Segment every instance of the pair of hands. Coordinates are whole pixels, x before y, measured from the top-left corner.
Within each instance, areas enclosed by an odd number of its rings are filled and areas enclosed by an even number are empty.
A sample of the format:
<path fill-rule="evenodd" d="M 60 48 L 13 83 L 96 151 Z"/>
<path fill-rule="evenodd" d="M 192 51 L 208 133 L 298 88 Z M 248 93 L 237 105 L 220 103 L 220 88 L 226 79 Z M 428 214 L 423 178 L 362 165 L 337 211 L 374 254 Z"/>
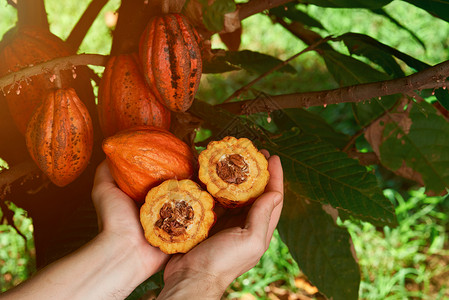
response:
<path fill-rule="evenodd" d="M 142 281 L 149 277 L 165 266 L 164 276 L 165 286 L 159 298 L 201 295 L 205 298 L 219 298 L 233 280 L 256 265 L 260 258 L 267 249 L 281 213 L 283 197 L 283 175 L 281 163 L 278 156 L 269 157 L 268 152 L 262 151 L 268 159 L 269 165 L 270 179 L 264 193 L 256 200 L 252 206 L 240 209 L 226 210 L 216 207 L 218 219 L 212 230 L 208 239 L 198 245 L 186 254 L 177 254 L 170 256 L 151 246 L 145 239 L 139 219 L 139 213 L 134 201 L 121 191 L 116 185 L 105 162 L 99 165 L 96 176 L 92 193 L 93 202 L 96 208 L 101 232 L 106 235 L 113 236 L 112 241 L 121 241 L 133 247 L 140 257 L 141 264 L 135 267 L 141 269 L 135 274 L 143 274 Z"/>

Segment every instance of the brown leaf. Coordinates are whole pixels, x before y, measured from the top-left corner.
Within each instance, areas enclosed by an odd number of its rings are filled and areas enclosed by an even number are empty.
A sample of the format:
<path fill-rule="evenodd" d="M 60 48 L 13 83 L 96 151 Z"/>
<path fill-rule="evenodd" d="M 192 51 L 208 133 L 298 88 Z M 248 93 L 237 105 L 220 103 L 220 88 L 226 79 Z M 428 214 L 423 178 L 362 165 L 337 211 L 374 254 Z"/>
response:
<path fill-rule="evenodd" d="M 176 113 L 172 113 L 171 126 L 170 131 L 180 139 L 187 143 L 187 144 L 193 148 L 196 131 L 202 124 L 202 120 L 198 118 L 187 112 L 178 112 Z"/>
<path fill-rule="evenodd" d="M 366 129 L 365 134 L 365 138 L 369 143 L 379 158 L 380 156 L 380 147 L 384 141 L 391 136 L 384 136 L 384 130 L 387 124 L 395 123 L 408 135 L 412 122 L 409 116 L 410 107 L 414 104 L 410 103 L 405 111 L 400 108 L 405 106 L 400 105 L 397 111 L 391 112 L 385 115 L 374 122 Z M 402 177 L 415 181 L 421 185 L 425 185 L 424 184 L 421 174 L 406 165 L 405 160 L 399 169 L 395 170 L 392 170 L 394 173 Z M 401 138 L 403 136 L 398 135 L 397 138 Z"/>
<path fill-rule="evenodd" d="M 223 31 L 226 32 L 233 32 L 240 28 L 241 28 L 241 24 L 239 16 L 239 11 L 237 10 L 233 11 L 235 12 L 226 13 L 224 16 L 224 27 Z"/>
<path fill-rule="evenodd" d="M 230 51 L 238 51 L 241 42 L 242 28 L 240 27 L 235 30 L 236 31 L 228 32 L 223 32 L 219 34 L 221 40 L 227 47 Z"/>

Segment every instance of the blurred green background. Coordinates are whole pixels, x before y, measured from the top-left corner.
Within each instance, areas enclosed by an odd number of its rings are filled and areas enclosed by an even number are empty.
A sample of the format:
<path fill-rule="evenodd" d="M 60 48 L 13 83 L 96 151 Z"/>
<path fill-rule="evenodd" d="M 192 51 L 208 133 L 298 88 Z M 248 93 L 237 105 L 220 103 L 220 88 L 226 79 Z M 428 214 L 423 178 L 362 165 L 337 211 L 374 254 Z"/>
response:
<path fill-rule="evenodd" d="M 447 299 L 449 295 L 449 254 L 447 241 L 449 202 L 446 197 L 427 197 L 423 188 L 404 192 L 387 189 L 383 192 L 396 206 L 399 222 L 398 228 L 375 228 L 368 223 L 347 221 L 341 225 L 346 226 L 351 234 L 361 270 L 362 280 L 360 291 L 360 299 Z M 432 65 L 447 60 L 449 56 L 449 24 L 433 17 L 426 12 L 402 1 L 394 1 L 384 8 L 393 17 L 416 34 L 425 43 L 425 49 L 407 32 L 383 17 L 363 9 L 332 9 L 313 6 L 299 6 L 303 10 L 322 22 L 327 31 L 321 31 L 322 36 L 342 34 L 348 32 L 364 33 L 382 42 Z M 255 268 L 238 278 L 228 289 L 225 298 L 230 299 L 310 299 L 323 299 L 302 274 L 276 233 L 270 248 Z M 16 226 L 26 236 L 26 241 L 8 225 L 0 224 L 0 288 L 4 291 L 26 279 L 34 270 L 33 224 L 24 211 L 10 203 L 10 207 L 14 209 Z M 254 88 L 270 94 L 275 94 L 328 89 L 338 86 L 328 73 L 321 58 L 315 52 L 309 52 L 292 61 L 292 66 L 297 70 L 297 74 L 275 73 L 263 79 Z M 270 54 L 285 60 L 307 46 L 277 24 L 273 24 L 267 16 L 260 14 L 244 20 L 241 48 Z M 219 103 L 257 76 L 244 71 L 203 75 L 197 97 L 212 103 Z M 100 14 L 81 45 L 80 52 L 108 54 L 111 46 L 111 35 L 120 1 L 110 0 Z M 88 0 L 67 1 L 45 0 L 51 31 L 63 39 L 67 37 L 88 4 Z M 5 0 L 0 0 L 0 37 L 15 24 L 17 16 L 14 8 L 10 7 Z M 225 48 L 216 34 L 212 39 L 213 48 Z M 348 53 L 343 44 L 332 43 L 337 50 Z M 326 110 L 321 108 L 315 110 L 326 117 Z M 344 130 L 344 124 L 336 124 L 337 128 Z M 103 68 L 96 68 L 97 73 Z M 335 121 L 336 116 L 329 118 Z"/>

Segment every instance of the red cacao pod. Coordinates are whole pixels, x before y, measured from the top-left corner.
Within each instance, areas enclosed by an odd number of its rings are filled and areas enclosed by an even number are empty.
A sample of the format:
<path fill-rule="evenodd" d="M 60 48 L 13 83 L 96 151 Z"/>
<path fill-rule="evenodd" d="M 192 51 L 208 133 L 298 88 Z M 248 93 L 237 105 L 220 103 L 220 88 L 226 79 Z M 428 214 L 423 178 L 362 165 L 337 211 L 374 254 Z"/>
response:
<path fill-rule="evenodd" d="M 0 48 L 0 77 L 12 72 L 17 71 L 32 64 L 38 64 L 59 57 L 71 55 L 72 51 L 64 44 L 64 42 L 47 30 L 37 27 L 21 27 L 19 28 L 14 28 L 7 33 L 1 43 Z M 20 87 L 15 86 L 5 88 L 4 91 L 10 112 L 20 132 L 24 134 L 28 123 L 35 108 L 50 90 L 56 87 L 55 83 L 50 81 L 51 74 L 42 74 L 28 78 L 26 82 L 20 83 Z M 61 72 L 61 81 L 63 87 L 68 87 L 73 80 L 72 75 L 70 71 Z"/>
<path fill-rule="evenodd" d="M 112 135 L 119 131 L 139 125 L 151 125 L 163 128 L 167 130 L 170 128 L 170 111 L 163 105 L 159 102 L 149 88 L 139 68 L 139 63 L 137 54 L 124 54 L 111 57 L 107 62 L 99 88 L 98 101 L 98 111 L 100 123 L 103 133 L 107 137 Z"/>
<path fill-rule="evenodd" d="M 120 132 L 115 135 L 105 139 L 102 146 L 107 158 L 110 170 L 112 175 L 120 189 L 136 201 L 141 202 L 151 188 L 169 179 L 188 179 L 194 174 L 194 156 L 189 146 L 180 140 L 170 132 L 153 126 L 139 126 L 134 128 L 128 129 Z"/>
<path fill-rule="evenodd" d="M 186 111 L 191 105 L 193 101 L 200 82 L 202 71 L 202 63 L 200 49 L 198 42 L 198 35 L 193 26 L 190 25 L 185 17 L 179 14 L 169 14 L 161 16 L 156 16 L 149 22 L 141 37 L 139 48 L 139 54 L 142 64 L 143 72 L 147 81 L 157 98 L 172 111 Z"/>
<path fill-rule="evenodd" d="M 86 107 L 78 97 L 73 88 L 52 90 L 36 109 L 31 118 L 28 124 L 25 137 L 28 150 L 32 158 L 38 166 L 50 179 L 55 184 L 62 187 L 68 184 L 77 178 L 85 169 L 89 161 L 92 152 L 93 142 L 93 131 L 92 122 Z"/>

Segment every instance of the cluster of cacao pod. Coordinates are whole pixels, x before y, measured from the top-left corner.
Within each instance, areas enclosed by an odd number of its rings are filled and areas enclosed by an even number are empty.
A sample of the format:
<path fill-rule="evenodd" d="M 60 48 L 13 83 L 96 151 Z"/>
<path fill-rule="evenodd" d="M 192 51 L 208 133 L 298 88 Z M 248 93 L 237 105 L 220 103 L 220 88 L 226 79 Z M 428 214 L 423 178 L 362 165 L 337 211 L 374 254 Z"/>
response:
<path fill-rule="evenodd" d="M 198 34 L 182 14 L 167 14 L 152 18 L 142 34 L 139 45 L 139 53 L 123 54 L 111 57 L 107 63 L 99 91 L 98 108 L 100 124 L 103 132 L 106 137 L 110 136 L 121 130 L 140 125 L 149 125 L 158 127 L 168 130 L 170 126 L 170 111 L 183 112 L 190 108 L 199 85 L 202 72 L 202 62 Z"/>
<path fill-rule="evenodd" d="M 74 77 L 70 71 L 64 71 L 57 74 L 42 74 L 30 77 L 24 82 L 8 88 L 3 96 L 7 102 L 9 110 L 18 129 L 25 137 L 27 148 L 32 158 L 41 170 L 58 186 L 65 186 L 77 178 L 87 166 L 91 155 L 93 144 L 93 129 L 89 112 L 72 87 L 74 83 Z M 0 45 L 0 77 L 28 66 L 56 58 L 74 54 L 63 41 L 45 29 L 38 27 L 18 26 L 9 31 L 5 36 Z"/>

